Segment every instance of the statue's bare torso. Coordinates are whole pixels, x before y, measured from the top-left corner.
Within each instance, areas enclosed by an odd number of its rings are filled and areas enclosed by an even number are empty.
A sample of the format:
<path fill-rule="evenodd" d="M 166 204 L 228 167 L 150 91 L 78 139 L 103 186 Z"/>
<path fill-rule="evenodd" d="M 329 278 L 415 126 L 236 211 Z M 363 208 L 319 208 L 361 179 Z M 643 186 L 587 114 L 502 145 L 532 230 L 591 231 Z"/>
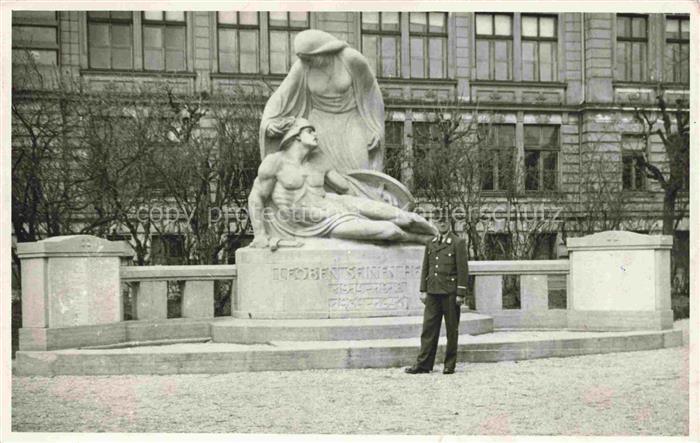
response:
<path fill-rule="evenodd" d="M 316 200 L 324 198 L 326 193 L 324 188 L 325 176 L 325 171 L 319 171 L 312 168 L 308 164 L 300 166 L 288 161 L 283 157 L 283 153 L 277 153 L 273 156 L 279 156 L 275 160 L 277 164 L 277 172 L 275 176 L 276 183 L 272 191 L 271 198 L 277 207 L 282 208 L 292 208 L 295 204 L 308 200 Z"/>

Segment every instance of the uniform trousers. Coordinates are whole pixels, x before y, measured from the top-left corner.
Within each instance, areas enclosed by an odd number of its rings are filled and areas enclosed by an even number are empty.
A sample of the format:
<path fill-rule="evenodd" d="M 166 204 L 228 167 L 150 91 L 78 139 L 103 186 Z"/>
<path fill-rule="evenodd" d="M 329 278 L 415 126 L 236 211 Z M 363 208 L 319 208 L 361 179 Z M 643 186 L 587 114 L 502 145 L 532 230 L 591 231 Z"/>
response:
<path fill-rule="evenodd" d="M 456 364 L 459 329 L 459 323 L 461 308 L 456 302 L 456 294 L 427 294 L 424 311 L 423 326 L 421 337 L 421 346 L 417 361 L 416 366 L 426 370 L 432 370 L 435 361 L 442 320 L 444 316 L 446 328 L 447 343 L 445 355 L 445 368 L 454 369 Z"/>

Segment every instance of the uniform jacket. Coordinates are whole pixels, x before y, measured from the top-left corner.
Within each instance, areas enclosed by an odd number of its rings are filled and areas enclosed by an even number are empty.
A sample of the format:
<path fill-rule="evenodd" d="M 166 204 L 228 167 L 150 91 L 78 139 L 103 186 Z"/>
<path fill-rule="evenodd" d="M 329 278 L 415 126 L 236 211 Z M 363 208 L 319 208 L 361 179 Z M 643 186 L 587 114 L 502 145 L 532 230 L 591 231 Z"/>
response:
<path fill-rule="evenodd" d="M 467 293 L 468 266 L 466 240 L 450 232 L 442 236 L 436 237 L 426 245 L 422 268 L 420 287 L 420 291 L 432 294 L 454 294 L 465 297 Z"/>

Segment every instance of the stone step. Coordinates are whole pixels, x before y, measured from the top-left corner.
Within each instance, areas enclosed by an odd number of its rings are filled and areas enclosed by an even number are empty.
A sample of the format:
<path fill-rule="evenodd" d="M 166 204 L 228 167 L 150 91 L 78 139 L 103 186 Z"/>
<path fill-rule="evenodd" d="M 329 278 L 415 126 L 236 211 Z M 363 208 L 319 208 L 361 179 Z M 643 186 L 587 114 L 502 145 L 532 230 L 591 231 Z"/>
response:
<path fill-rule="evenodd" d="M 218 320 L 211 323 L 212 341 L 220 343 L 240 343 L 249 344 L 276 341 L 313 341 L 394 339 L 417 337 L 421 334 L 423 320 L 421 316 L 409 316 L 407 317 L 382 317 L 370 318 L 267 320 L 259 319 L 234 319 Z M 493 332 L 493 320 L 490 316 L 469 312 L 462 312 L 460 320 L 460 334 L 477 335 Z M 440 334 L 445 335 L 444 322 Z"/>
<path fill-rule="evenodd" d="M 401 339 L 313 341 L 272 341 L 266 344 L 200 343 L 186 343 L 156 346 L 143 346 L 119 349 L 71 349 L 51 351 L 18 351 L 14 367 L 16 375 L 33 376 L 220 373 L 277 370 L 337 369 L 398 367 L 414 364 L 421 339 L 414 337 Z M 636 332 L 502 331 L 480 335 L 461 335 L 459 339 L 458 362 L 489 362 L 616 352 L 648 350 L 682 345 L 682 330 Z M 443 359 L 445 337 L 440 340 L 436 362 L 439 366 Z"/>

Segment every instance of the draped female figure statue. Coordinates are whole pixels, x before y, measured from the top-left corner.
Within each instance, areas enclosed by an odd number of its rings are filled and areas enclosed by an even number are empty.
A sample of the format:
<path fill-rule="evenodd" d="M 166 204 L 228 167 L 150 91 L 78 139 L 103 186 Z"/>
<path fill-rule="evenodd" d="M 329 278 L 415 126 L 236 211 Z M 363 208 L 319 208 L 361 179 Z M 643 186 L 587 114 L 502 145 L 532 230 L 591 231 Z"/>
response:
<path fill-rule="evenodd" d="M 295 38 L 294 49 L 298 57 L 284 80 L 268 101 L 263 112 L 260 130 L 261 158 L 278 150 L 279 138 L 290 118 L 305 117 L 316 127 L 321 155 L 317 154 L 308 161 L 318 164 L 325 162 L 342 174 L 359 169 L 383 170 L 384 109 L 383 100 L 376 79 L 363 55 L 328 33 L 313 29 L 300 32 Z"/>

